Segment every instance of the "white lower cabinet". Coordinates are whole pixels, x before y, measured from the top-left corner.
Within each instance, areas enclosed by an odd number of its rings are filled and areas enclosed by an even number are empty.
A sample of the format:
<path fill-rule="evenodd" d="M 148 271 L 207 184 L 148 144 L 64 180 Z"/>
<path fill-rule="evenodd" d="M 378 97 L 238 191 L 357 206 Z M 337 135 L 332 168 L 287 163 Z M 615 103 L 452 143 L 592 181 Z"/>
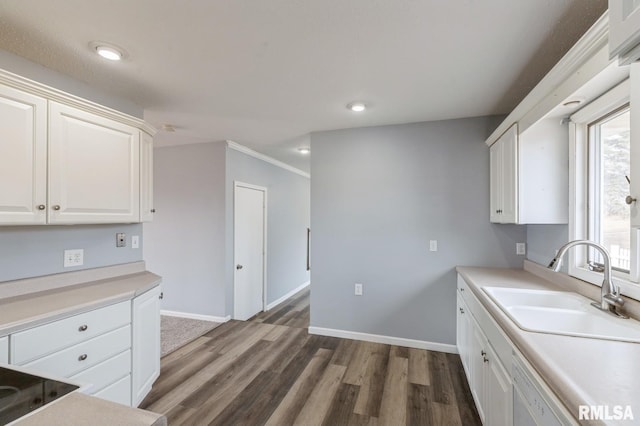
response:
<path fill-rule="evenodd" d="M 504 366 L 503 359 L 510 360 L 512 353 L 502 333 L 492 321 L 488 314 L 475 298 L 460 276 L 458 282 L 457 345 L 479 416 L 483 424 L 494 426 L 513 425 L 511 364 Z M 488 336 L 493 336 L 496 343 L 494 349 L 494 344 Z"/>
<path fill-rule="evenodd" d="M 130 405 L 131 381 L 131 375 L 127 375 L 127 376 L 121 379 L 110 385 L 98 392 L 93 395 L 94 396 L 111 401 L 125 405 Z"/>
<path fill-rule="evenodd" d="M 9 360 L 9 340 L 8 336 L 3 336 L 5 337 L 0 337 L 0 363 L 3 363 L 8 364 Z"/>
<path fill-rule="evenodd" d="M 157 287 L 135 298 L 133 302 L 133 364 L 132 387 L 132 406 L 138 406 L 149 392 L 153 384 L 158 377 L 160 372 L 160 287 Z"/>
<path fill-rule="evenodd" d="M 14 333 L 7 337 L 0 337 L 0 363 L 6 362 L 23 367 L 35 374 L 52 375 L 63 378 L 69 378 L 78 383 L 91 385 L 87 392 L 95 396 L 129 406 L 137 406 L 148 393 L 160 370 L 160 321 L 159 302 L 160 288 L 159 286 L 133 299 L 80 314 Z"/>
<path fill-rule="evenodd" d="M 117 382 L 122 378 L 129 375 L 131 371 L 131 350 L 127 350 L 71 377 L 72 380 L 82 383 L 89 383 L 93 386 L 89 391 L 90 394 L 97 394 L 105 388 L 114 383 L 114 377 Z"/>

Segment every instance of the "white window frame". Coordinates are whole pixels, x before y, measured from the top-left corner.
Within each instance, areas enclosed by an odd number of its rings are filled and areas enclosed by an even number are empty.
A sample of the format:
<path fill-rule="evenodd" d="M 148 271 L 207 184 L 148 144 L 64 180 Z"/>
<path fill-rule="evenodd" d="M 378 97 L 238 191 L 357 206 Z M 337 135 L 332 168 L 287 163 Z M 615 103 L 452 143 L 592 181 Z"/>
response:
<path fill-rule="evenodd" d="M 630 103 L 630 80 L 627 79 L 572 115 L 569 128 L 570 144 L 570 162 L 569 166 L 570 180 L 570 193 L 569 240 L 588 239 L 589 217 L 588 213 L 589 189 L 589 151 L 588 140 L 589 132 L 588 125 L 609 113 Z M 637 258 L 640 254 L 638 231 L 637 227 L 631 234 L 632 255 L 630 273 L 613 270 L 613 276 L 622 293 L 637 299 L 640 298 L 639 271 Z M 571 249 L 567 255 L 569 275 L 599 286 L 602 284 L 603 274 L 589 270 L 587 266 L 588 255 L 586 247 L 581 246 Z M 631 169 L 635 168 L 632 163 Z"/>

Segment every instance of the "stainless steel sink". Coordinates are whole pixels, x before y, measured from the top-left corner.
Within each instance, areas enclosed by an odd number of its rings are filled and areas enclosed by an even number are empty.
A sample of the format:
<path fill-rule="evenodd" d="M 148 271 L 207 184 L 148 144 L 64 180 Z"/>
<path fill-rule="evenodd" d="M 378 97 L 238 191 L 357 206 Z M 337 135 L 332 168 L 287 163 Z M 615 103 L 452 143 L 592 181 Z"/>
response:
<path fill-rule="evenodd" d="M 620 319 L 599 310 L 591 306 L 591 300 L 578 294 L 569 292 L 492 287 L 483 287 L 484 292 L 523 330 L 536 332 L 621 341 L 640 343 L 640 322 L 632 319 Z"/>

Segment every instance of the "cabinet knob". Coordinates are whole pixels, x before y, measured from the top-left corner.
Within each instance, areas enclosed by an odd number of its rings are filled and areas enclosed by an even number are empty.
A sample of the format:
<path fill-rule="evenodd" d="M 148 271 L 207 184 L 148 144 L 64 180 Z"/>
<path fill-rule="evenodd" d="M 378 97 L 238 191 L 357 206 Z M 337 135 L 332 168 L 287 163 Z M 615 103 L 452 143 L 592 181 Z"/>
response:
<path fill-rule="evenodd" d="M 156 209 L 151 209 L 150 211 L 151 213 L 155 213 L 156 211 Z"/>
<path fill-rule="evenodd" d="M 164 296 L 162 291 L 159 296 L 159 299 L 162 300 Z"/>
<path fill-rule="evenodd" d="M 465 312 L 463 308 L 459 308 L 460 313 L 464 314 L 464 312 Z"/>
<path fill-rule="evenodd" d="M 53 208 L 53 210 L 58 211 L 61 209 L 60 205 L 54 205 Z"/>
<path fill-rule="evenodd" d="M 484 357 L 483 360 L 485 363 L 489 362 L 489 359 L 486 357 Z"/>
<path fill-rule="evenodd" d="M 238 270 L 239 270 L 243 269 L 243 265 L 239 264 L 236 266 L 237 271 Z"/>
<path fill-rule="evenodd" d="M 483 358 L 486 354 L 487 353 L 483 350 L 481 350 L 481 356 L 483 356 Z"/>
<path fill-rule="evenodd" d="M 87 354 L 83 354 L 79 356 L 78 359 L 79 361 L 83 361 L 87 359 L 88 355 L 87 357 Z"/>
<path fill-rule="evenodd" d="M 88 328 L 89 327 L 85 324 L 86 325 L 82 325 L 79 327 L 79 331 L 82 332 L 86 331 Z"/>
<path fill-rule="evenodd" d="M 636 202 L 638 200 L 630 195 L 628 195 L 625 199 L 625 203 L 628 205 L 630 205 Z"/>
<path fill-rule="evenodd" d="M 41 204 L 37 206 L 38 210 L 45 210 L 46 206 L 43 204 Z"/>

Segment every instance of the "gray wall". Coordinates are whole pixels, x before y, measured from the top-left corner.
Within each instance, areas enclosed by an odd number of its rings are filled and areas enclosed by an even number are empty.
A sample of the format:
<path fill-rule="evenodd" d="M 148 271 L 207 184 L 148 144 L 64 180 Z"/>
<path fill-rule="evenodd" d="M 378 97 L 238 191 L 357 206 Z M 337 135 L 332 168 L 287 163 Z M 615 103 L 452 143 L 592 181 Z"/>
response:
<path fill-rule="evenodd" d="M 142 224 L 122 224 L 120 225 L 97 225 L 0 227 L 0 282 L 18 279 L 99 267 L 142 260 Z M 84 249 L 84 263 L 83 267 L 63 268 L 63 255 L 65 249 Z M 127 247 L 121 248 L 116 248 L 116 234 L 121 232 L 127 233 Z M 140 235 L 141 244 L 139 249 L 131 249 L 131 235 Z"/>
<path fill-rule="evenodd" d="M 227 311 L 231 313 L 233 309 L 233 186 L 235 181 L 266 187 L 268 208 L 267 220 L 267 303 L 273 302 L 292 290 L 309 281 L 309 273 L 306 269 L 306 231 L 310 222 L 310 182 L 307 178 L 227 147 L 226 160 L 226 170 L 227 258 L 230 259 L 227 269 Z"/>
<path fill-rule="evenodd" d="M 163 277 L 164 298 L 162 308 L 182 312 L 225 317 L 225 206 L 225 143 L 207 143 L 189 145 L 159 148 L 154 149 L 154 206 L 156 210 L 154 221 L 144 225 L 146 245 L 145 256 L 147 268 Z"/>
<path fill-rule="evenodd" d="M 527 259 L 546 266 L 553 258 L 557 250 L 564 244 L 568 242 L 568 225 L 562 224 L 558 225 L 527 225 Z M 566 269 L 566 261 L 562 266 Z"/>
<path fill-rule="evenodd" d="M 142 226 L 138 224 L 120 225 L 45 226 L 24 226 L 16 227 L 0 226 L 0 282 L 10 280 L 44 275 L 82 269 L 86 269 L 142 260 L 142 247 L 136 250 L 130 249 L 130 235 L 140 235 L 142 244 Z M 117 98 L 93 88 L 81 82 L 41 66 L 0 49 L 0 68 L 53 87 L 141 118 L 143 109 L 126 100 Z M 77 268 L 63 268 L 63 250 L 75 248 L 84 248 L 84 266 Z M 115 248 L 115 236 L 116 232 L 126 232 L 128 239 L 128 248 Z"/>
<path fill-rule="evenodd" d="M 515 255 L 516 243 L 525 241 L 526 229 L 522 226 L 489 224 L 489 149 L 483 142 L 498 122 L 496 117 L 489 117 L 312 133 L 311 184 L 312 268 L 311 326 L 422 340 L 447 344 L 455 344 L 455 313 L 456 265 L 469 265 L 503 267 L 522 267 L 523 257 Z M 354 296 L 355 282 L 364 283 L 364 296 Z M 438 252 L 429 252 L 429 242 L 438 239 Z"/>

